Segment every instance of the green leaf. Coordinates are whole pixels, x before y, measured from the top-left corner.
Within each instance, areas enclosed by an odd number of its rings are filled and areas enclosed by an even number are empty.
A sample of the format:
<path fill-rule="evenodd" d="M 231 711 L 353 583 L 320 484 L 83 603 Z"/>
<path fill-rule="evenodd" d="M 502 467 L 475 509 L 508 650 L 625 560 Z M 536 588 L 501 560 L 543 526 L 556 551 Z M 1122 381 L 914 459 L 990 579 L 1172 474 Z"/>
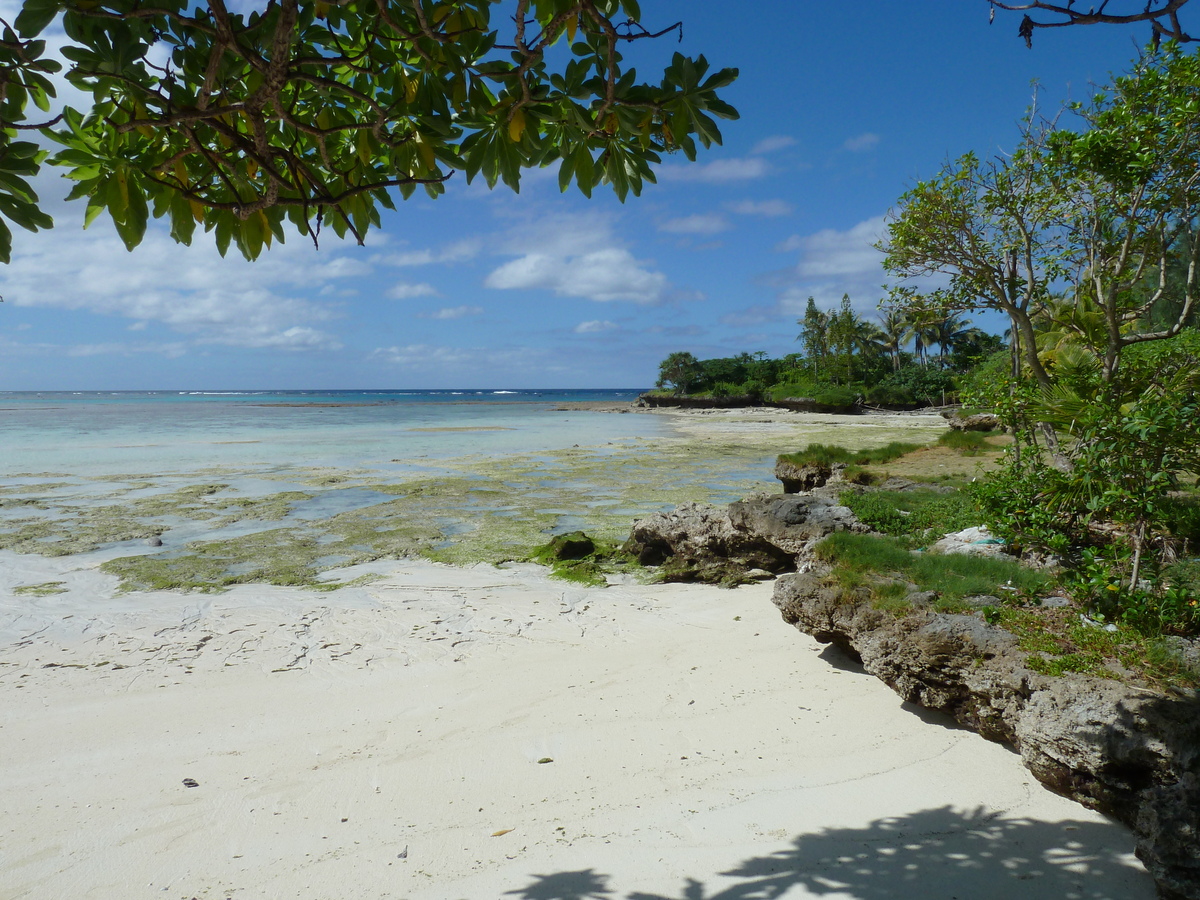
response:
<path fill-rule="evenodd" d="M 59 12 L 61 7 L 59 0 L 26 0 L 14 23 L 17 32 L 24 38 L 29 38 L 38 35 L 56 16 Z"/>

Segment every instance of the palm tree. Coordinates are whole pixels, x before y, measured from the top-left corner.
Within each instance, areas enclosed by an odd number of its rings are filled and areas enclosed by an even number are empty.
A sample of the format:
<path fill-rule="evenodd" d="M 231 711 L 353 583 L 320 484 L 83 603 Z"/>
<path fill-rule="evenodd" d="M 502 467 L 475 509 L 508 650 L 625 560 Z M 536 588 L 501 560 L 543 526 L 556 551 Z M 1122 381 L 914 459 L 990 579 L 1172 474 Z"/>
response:
<path fill-rule="evenodd" d="M 888 354 L 892 361 L 894 371 L 898 371 L 900 367 L 902 347 L 909 337 L 909 329 L 906 317 L 903 312 L 894 307 L 889 306 L 885 310 L 878 329 L 880 337 L 879 342 L 880 349 Z"/>
<path fill-rule="evenodd" d="M 915 352 L 922 365 L 927 367 L 929 360 L 928 349 L 937 342 L 937 326 L 941 316 L 937 311 L 929 308 L 916 308 L 906 311 L 906 322 L 909 336 L 913 339 Z"/>
<path fill-rule="evenodd" d="M 947 312 L 941 320 L 935 323 L 934 329 L 936 342 L 939 346 L 943 361 L 956 346 L 968 337 L 970 329 L 970 320 L 964 319 L 958 312 Z"/>

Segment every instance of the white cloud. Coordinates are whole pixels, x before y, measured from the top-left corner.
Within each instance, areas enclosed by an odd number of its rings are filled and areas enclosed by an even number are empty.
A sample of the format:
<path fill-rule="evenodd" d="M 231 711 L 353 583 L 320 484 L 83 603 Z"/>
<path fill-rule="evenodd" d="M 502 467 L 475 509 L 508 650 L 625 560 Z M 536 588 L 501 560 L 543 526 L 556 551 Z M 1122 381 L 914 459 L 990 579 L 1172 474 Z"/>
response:
<path fill-rule="evenodd" d="M 400 300 L 411 299 L 426 296 L 437 296 L 438 292 L 428 283 L 409 284 L 403 283 L 398 283 L 386 292 L 386 296 L 391 299 Z"/>
<path fill-rule="evenodd" d="M 727 230 L 730 226 L 727 220 L 719 214 L 698 214 L 689 216 L 676 218 L 665 221 L 658 226 L 659 230 L 668 233 L 690 235 L 712 235 Z"/>
<path fill-rule="evenodd" d="M 770 136 L 761 140 L 749 152 L 753 155 L 769 154 L 796 144 L 795 138 L 784 135 L 778 135 L 774 136 Z"/>
<path fill-rule="evenodd" d="M 597 333 L 614 330 L 618 328 L 616 324 L 607 320 L 592 320 L 583 322 L 578 325 L 574 328 L 574 333 L 579 334 L 584 334 Z"/>
<path fill-rule="evenodd" d="M 658 171 L 659 181 L 699 182 L 716 184 L 758 179 L 770 174 L 771 168 L 767 161 L 759 157 L 732 157 L 701 164 L 697 163 L 679 164 L 662 166 Z"/>
<path fill-rule="evenodd" d="M 341 346 L 335 337 L 316 327 L 337 317 L 334 308 L 289 294 L 288 288 L 308 288 L 368 274 L 371 267 L 339 252 L 336 243 L 318 253 L 302 240 L 276 247 L 253 265 L 233 255 L 222 260 L 210 243 L 187 248 L 174 243 L 156 223 L 133 255 L 120 244 L 107 221 L 101 220 L 87 232 L 60 226 L 51 236 L 17 233 L 12 262 L 4 272 L 6 300 L 18 306 L 85 311 L 96 315 L 128 318 L 135 328 L 143 323 L 159 323 L 190 337 L 193 343 L 295 350 L 335 349 Z"/>
<path fill-rule="evenodd" d="M 431 313 L 423 313 L 419 314 L 420 317 L 441 320 L 453 320 L 482 314 L 485 310 L 480 306 L 473 306 L 463 305 L 463 306 L 443 308 Z"/>
<path fill-rule="evenodd" d="M 868 132 L 848 139 L 844 142 L 843 148 L 850 152 L 862 152 L 871 149 L 879 143 L 881 137 L 877 134 Z"/>
<path fill-rule="evenodd" d="M 743 215 L 767 217 L 778 217 L 790 215 L 794 208 L 785 201 L 776 199 L 758 201 L 744 200 L 728 204 L 728 209 L 736 214 Z"/>
<path fill-rule="evenodd" d="M 465 262 L 477 256 L 481 248 L 480 241 L 469 239 L 449 244 L 436 251 L 428 249 L 410 250 L 377 254 L 371 258 L 371 262 L 396 267 L 408 267 Z"/>
<path fill-rule="evenodd" d="M 881 273 L 883 256 L 873 245 L 884 235 L 884 216 L 877 216 L 859 223 L 846 231 L 826 229 L 796 241 L 802 255 L 796 270 L 801 277 L 807 278 L 837 276 L 859 277 L 868 273 Z"/>
<path fill-rule="evenodd" d="M 787 272 L 783 280 L 784 289 L 779 296 L 780 314 L 795 315 L 802 313 L 809 296 L 813 296 L 821 307 L 828 308 L 840 301 L 843 294 L 849 294 L 856 308 L 862 311 L 874 311 L 886 276 L 882 267 L 883 255 L 872 246 L 884 234 L 884 216 L 877 216 L 859 223 L 847 230 L 826 229 L 807 236 L 793 235 L 776 248 L 785 252 L 799 251 L 800 257 L 795 267 Z"/>
<path fill-rule="evenodd" d="M 546 289 L 562 296 L 580 297 L 602 302 L 625 300 L 641 303 L 654 303 L 661 299 L 668 282 L 662 273 L 647 271 L 626 249 L 606 248 L 573 257 L 554 257 L 544 254 L 532 253 L 500 266 L 485 279 L 485 286 L 497 289 Z"/>
<path fill-rule="evenodd" d="M 669 284 L 665 275 L 649 268 L 649 263 L 635 258 L 616 238 L 608 219 L 594 215 L 559 215 L 543 218 L 537 224 L 512 230 L 500 252 L 518 256 L 493 270 L 483 282 L 488 288 L 508 290 L 548 290 L 560 296 L 584 298 L 600 302 L 625 301 L 646 304 L 660 302 L 667 294 Z"/>

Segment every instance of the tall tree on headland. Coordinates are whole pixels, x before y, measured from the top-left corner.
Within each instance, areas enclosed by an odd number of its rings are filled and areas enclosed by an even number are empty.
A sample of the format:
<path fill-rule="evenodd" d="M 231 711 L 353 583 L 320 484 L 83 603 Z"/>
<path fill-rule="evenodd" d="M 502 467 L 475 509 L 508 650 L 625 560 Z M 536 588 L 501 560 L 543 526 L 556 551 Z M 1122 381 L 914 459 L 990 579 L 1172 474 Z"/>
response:
<path fill-rule="evenodd" d="M 815 299 L 809 296 L 804 317 L 796 322 L 802 328 L 795 340 L 801 344 L 803 354 L 814 376 L 820 376 L 830 351 L 829 331 L 831 322 L 831 315 L 817 308 Z"/>

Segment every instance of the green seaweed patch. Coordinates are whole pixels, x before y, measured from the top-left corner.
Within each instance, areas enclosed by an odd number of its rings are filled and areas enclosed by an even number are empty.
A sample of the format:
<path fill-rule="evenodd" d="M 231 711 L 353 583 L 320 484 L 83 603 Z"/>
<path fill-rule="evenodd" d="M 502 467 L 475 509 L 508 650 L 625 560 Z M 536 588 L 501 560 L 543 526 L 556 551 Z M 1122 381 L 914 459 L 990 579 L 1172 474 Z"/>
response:
<path fill-rule="evenodd" d="M 102 564 L 101 570 L 120 579 L 119 589 L 124 592 L 139 590 L 174 590 L 208 592 L 219 592 L 240 579 L 230 574 L 228 561 L 197 553 L 168 557 L 153 555 L 115 558 Z"/>
<path fill-rule="evenodd" d="M 162 527 L 134 521 L 123 507 L 101 507 L 68 512 L 65 517 L 52 519 L 24 519 L 3 523 L 0 533 L 0 549 L 52 557 L 63 556 L 95 550 L 104 545 L 154 537 L 161 533 Z"/>
<path fill-rule="evenodd" d="M 10 497 L 0 498 L 0 509 L 13 509 L 30 508 L 44 510 L 49 510 L 54 508 L 53 502 L 47 498 L 35 496 L 23 496 L 19 497 Z"/>
<path fill-rule="evenodd" d="M 415 556 L 426 551 L 439 535 L 427 527 L 408 524 L 398 518 L 382 516 L 368 517 L 357 511 L 340 514 L 309 528 L 279 528 L 221 540 L 201 540 L 188 543 L 182 553 L 167 553 L 118 558 L 104 563 L 101 569 L 120 578 L 122 590 L 175 590 L 208 592 L 221 591 L 234 584 L 261 583 L 328 590 L 333 588 L 319 578 L 322 572 L 381 559 Z"/>
<path fill-rule="evenodd" d="M 228 484 L 209 484 L 188 485 L 165 493 L 137 499 L 130 504 L 128 514 L 144 518 L 175 515 L 197 520 L 211 519 L 218 515 L 213 502 L 207 498 L 229 488 Z"/>
<path fill-rule="evenodd" d="M 470 565 L 478 563 L 498 564 L 526 559 L 529 547 L 544 539 L 546 532 L 553 527 L 557 516 L 524 511 L 510 517 L 493 514 L 487 515 L 469 524 L 460 525 L 460 530 L 423 554 L 427 559 L 452 565 Z"/>
<path fill-rule="evenodd" d="M 10 494 L 29 495 L 52 492 L 65 488 L 76 487 L 71 482 L 45 482 L 33 484 L 13 485 L 6 485 L 0 486 L 0 494 L 6 495 Z"/>
<path fill-rule="evenodd" d="M 50 596 L 67 592 L 66 583 L 62 581 L 51 581 L 42 583 L 25 585 L 20 585 L 13 588 L 13 593 L 17 595 L 32 596 Z"/>
<path fill-rule="evenodd" d="M 295 491 L 277 493 L 259 497 L 222 499 L 219 511 L 220 519 L 215 523 L 215 527 L 223 527 L 247 520 L 260 521 L 278 521 L 284 519 L 292 510 L 295 504 L 313 499 L 315 494 Z"/>
<path fill-rule="evenodd" d="M 552 576 L 562 579 L 591 586 L 603 586 L 607 584 L 607 575 L 641 569 L 632 554 L 625 552 L 616 542 L 593 538 L 580 530 L 553 536 L 549 542 L 534 549 L 528 557 L 529 561 L 550 567 Z"/>

